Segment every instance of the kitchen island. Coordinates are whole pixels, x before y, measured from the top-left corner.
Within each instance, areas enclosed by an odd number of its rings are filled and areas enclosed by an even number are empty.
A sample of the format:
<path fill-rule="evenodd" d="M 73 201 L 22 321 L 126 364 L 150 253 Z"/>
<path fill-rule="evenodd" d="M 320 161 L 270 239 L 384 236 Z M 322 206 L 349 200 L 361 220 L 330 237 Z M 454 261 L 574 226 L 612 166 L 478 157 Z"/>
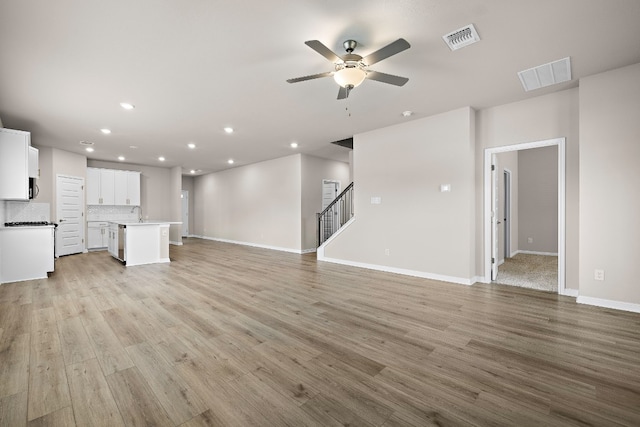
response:
<path fill-rule="evenodd" d="M 170 262 L 169 253 L 169 227 L 173 224 L 181 224 L 181 222 L 161 221 L 147 221 L 140 222 L 110 222 L 108 235 L 109 239 L 108 244 L 108 251 L 115 258 L 121 261 L 127 266 L 139 265 L 157 263 L 166 263 Z"/>

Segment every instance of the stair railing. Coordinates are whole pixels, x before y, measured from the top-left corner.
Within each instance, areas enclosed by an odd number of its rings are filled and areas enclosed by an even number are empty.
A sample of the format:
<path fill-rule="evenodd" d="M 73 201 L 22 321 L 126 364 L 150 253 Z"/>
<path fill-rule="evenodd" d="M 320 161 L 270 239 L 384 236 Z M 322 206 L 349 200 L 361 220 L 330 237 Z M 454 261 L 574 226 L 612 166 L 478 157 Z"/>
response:
<path fill-rule="evenodd" d="M 318 224 L 318 246 L 322 245 L 330 237 L 342 226 L 353 217 L 353 182 L 352 182 L 324 209 L 321 213 L 317 214 Z"/>

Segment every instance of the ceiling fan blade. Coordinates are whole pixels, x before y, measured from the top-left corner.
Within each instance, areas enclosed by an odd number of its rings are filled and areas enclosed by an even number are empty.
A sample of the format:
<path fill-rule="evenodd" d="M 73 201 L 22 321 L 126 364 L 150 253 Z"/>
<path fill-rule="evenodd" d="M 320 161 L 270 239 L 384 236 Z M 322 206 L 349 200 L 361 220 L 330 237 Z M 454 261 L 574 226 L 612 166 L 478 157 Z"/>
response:
<path fill-rule="evenodd" d="M 349 90 L 343 87 L 340 87 L 337 98 L 339 100 L 348 98 L 349 92 Z"/>
<path fill-rule="evenodd" d="M 321 73 L 312 75 L 304 76 L 296 78 L 292 78 L 287 80 L 288 83 L 295 83 L 319 78 L 328 77 L 334 74 L 332 73 L 334 72 L 323 72 L 325 73 Z"/>
<path fill-rule="evenodd" d="M 393 75 L 374 71 L 368 70 L 366 79 L 369 79 L 398 86 L 402 86 L 407 83 L 409 79 L 407 78 Z"/>
<path fill-rule="evenodd" d="M 317 40 L 312 40 L 304 42 L 305 44 L 326 58 L 333 63 L 342 62 L 341 58 L 322 43 Z"/>
<path fill-rule="evenodd" d="M 405 39 L 401 38 L 388 45 L 374 52 L 363 58 L 363 62 L 367 65 L 371 65 L 376 63 L 391 56 L 410 48 L 410 45 Z"/>

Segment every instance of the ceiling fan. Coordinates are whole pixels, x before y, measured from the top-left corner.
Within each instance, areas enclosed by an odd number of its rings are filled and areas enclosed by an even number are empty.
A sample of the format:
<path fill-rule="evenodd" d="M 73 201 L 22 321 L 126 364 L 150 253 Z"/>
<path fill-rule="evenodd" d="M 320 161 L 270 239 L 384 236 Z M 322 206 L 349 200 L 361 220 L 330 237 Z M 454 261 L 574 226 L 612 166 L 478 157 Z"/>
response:
<path fill-rule="evenodd" d="M 358 43 L 354 40 L 346 40 L 343 45 L 347 53 L 340 57 L 318 40 L 305 41 L 305 44 L 326 58 L 334 64 L 334 70 L 327 72 L 295 78 L 287 79 L 287 83 L 295 83 L 303 81 L 332 76 L 340 86 L 337 99 L 346 99 L 349 95 L 350 91 L 361 84 L 366 78 L 398 86 L 402 86 L 407 82 L 408 78 L 388 74 L 370 70 L 369 66 L 389 57 L 408 49 L 410 45 L 405 39 L 401 38 L 364 57 L 353 53 Z"/>

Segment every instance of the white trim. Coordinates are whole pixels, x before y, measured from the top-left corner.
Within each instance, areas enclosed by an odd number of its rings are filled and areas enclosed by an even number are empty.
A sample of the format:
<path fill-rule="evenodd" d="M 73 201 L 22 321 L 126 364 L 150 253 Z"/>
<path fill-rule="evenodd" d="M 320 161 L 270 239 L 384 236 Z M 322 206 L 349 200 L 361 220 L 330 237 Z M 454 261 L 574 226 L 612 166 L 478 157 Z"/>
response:
<path fill-rule="evenodd" d="M 565 288 L 563 295 L 566 296 L 577 298 L 579 294 L 579 290 L 577 289 L 575 289 Z"/>
<path fill-rule="evenodd" d="M 302 254 L 313 253 L 314 253 L 318 250 L 315 248 L 311 248 L 309 249 L 305 249 L 299 252 Z"/>
<path fill-rule="evenodd" d="M 474 276 L 471 280 L 471 284 L 480 283 L 486 283 L 482 280 L 484 280 L 484 277 L 482 276 Z"/>
<path fill-rule="evenodd" d="M 240 245 L 260 248 L 298 254 L 302 254 L 304 251 L 294 249 L 258 244 L 250 242 L 245 242 L 226 239 L 216 238 L 206 236 L 198 235 L 193 235 L 192 237 L 221 242 Z"/>
<path fill-rule="evenodd" d="M 485 148 L 483 165 L 484 175 L 484 203 L 483 208 L 484 238 L 484 266 L 485 282 L 490 282 L 491 276 L 491 223 L 490 219 L 491 215 L 491 159 L 493 154 L 558 145 L 558 294 L 565 295 L 566 241 L 565 231 L 566 225 L 566 167 L 565 163 L 566 149 L 566 137 L 552 139 L 490 148 Z"/>
<path fill-rule="evenodd" d="M 180 241 L 181 242 L 175 241 L 170 241 L 168 242 L 172 245 L 180 246 L 184 244 Z"/>
<path fill-rule="evenodd" d="M 318 258 L 319 261 L 321 261 L 350 266 L 385 272 L 434 280 L 470 286 L 473 283 L 471 279 L 467 279 L 455 277 L 429 273 L 418 271 L 386 266 L 336 259 L 323 257 L 322 259 Z"/>
<path fill-rule="evenodd" d="M 518 250 L 511 256 L 514 256 L 520 253 L 525 254 L 539 255 L 546 256 L 558 256 L 558 253 L 548 252 L 531 251 L 523 250 Z"/>
<path fill-rule="evenodd" d="M 640 304 L 630 303 L 618 301 L 597 298 L 584 296 L 578 296 L 576 302 L 580 304 L 584 304 L 607 308 L 632 312 L 640 313 Z"/>

